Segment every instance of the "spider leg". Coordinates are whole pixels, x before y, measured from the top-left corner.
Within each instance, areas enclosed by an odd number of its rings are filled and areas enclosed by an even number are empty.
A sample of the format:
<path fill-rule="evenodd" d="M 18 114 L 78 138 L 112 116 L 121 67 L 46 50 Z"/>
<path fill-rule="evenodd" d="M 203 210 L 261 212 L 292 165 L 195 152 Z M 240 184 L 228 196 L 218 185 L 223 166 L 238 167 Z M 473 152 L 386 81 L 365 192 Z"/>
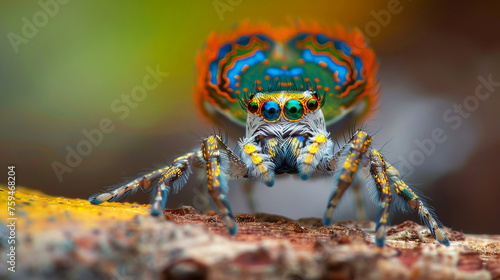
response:
<path fill-rule="evenodd" d="M 146 190 L 152 187 L 156 190 L 156 195 L 153 201 L 151 211 L 151 215 L 159 215 L 162 213 L 166 203 L 167 197 L 173 187 L 175 193 L 180 190 L 187 180 L 191 172 L 191 166 L 201 167 L 200 155 L 194 152 L 191 152 L 174 160 L 173 164 L 154 171 L 127 184 L 110 191 L 94 195 L 89 198 L 89 202 L 93 204 L 100 204 L 104 202 L 114 202 L 119 200 L 126 196 L 126 195 L 135 191 L 139 188 Z M 157 180 L 159 183 L 154 184 Z"/>
<path fill-rule="evenodd" d="M 151 188 L 154 182 L 157 182 L 154 186 L 156 193 L 151 209 L 151 215 L 158 215 L 162 214 L 166 204 L 167 198 L 171 191 L 178 192 L 188 180 L 192 167 L 201 167 L 206 166 L 208 186 L 209 193 L 219 210 L 224 219 L 229 230 L 230 234 L 235 234 L 237 230 L 235 219 L 230 207 L 229 203 L 226 199 L 226 195 L 228 191 L 226 180 L 226 176 L 233 178 L 239 178 L 246 177 L 248 172 L 246 166 L 236 154 L 230 150 L 218 135 L 206 137 L 202 142 L 202 146 L 201 150 L 189 153 L 174 160 L 173 164 L 152 172 L 125 185 L 117 188 L 111 191 L 91 196 L 88 201 L 93 204 L 100 204 L 104 202 L 111 202 L 116 201 L 122 198 L 127 194 L 139 188 L 146 189 Z"/>
<path fill-rule="evenodd" d="M 189 176 L 192 172 L 192 166 L 198 167 L 202 167 L 203 162 L 200 159 L 201 153 L 192 152 L 180 157 L 176 158 L 173 163 L 164 170 L 156 185 L 156 194 L 151 207 L 151 215 L 155 216 L 163 214 L 168 196 L 173 188 L 175 194 L 183 187 L 189 178 Z"/>
<path fill-rule="evenodd" d="M 353 181 L 354 176 L 371 142 L 371 137 L 366 133 L 362 131 L 357 131 L 353 136 L 329 161 L 328 165 L 331 170 L 335 170 L 334 179 L 334 186 L 335 188 L 331 194 L 323 219 L 323 223 L 326 225 L 330 225 L 333 221 L 333 217 L 336 206 L 346 191 Z M 336 168 L 338 162 L 343 162 L 341 168 Z"/>
<path fill-rule="evenodd" d="M 387 177 L 385 161 L 381 154 L 373 148 L 370 152 L 370 173 L 374 180 L 378 190 L 379 194 L 379 199 L 382 205 L 382 209 L 379 215 L 379 219 L 376 226 L 375 241 L 376 244 L 381 247 L 385 244 L 386 231 L 388 220 L 389 212 L 392 200 L 392 193 L 388 177 Z"/>
<path fill-rule="evenodd" d="M 202 143 L 202 150 L 203 156 L 206 162 L 206 167 L 208 191 L 224 220 L 230 234 L 233 235 L 237 233 L 237 227 L 235 218 L 233 214 L 229 203 L 226 198 L 228 191 L 227 180 L 226 176 L 229 176 L 233 178 L 240 178 L 245 176 L 247 172 L 247 169 L 244 163 L 230 150 L 228 148 L 219 136 L 215 135 L 204 139 Z"/>
<path fill-rule="evenodd" d="M 114 202 L 119 200 L 123 198 L 130 193 L 135 192 L 138 188 L 142 188 L 143 190 L 147 190 L 152 187 L 152 182 L 156 180 L 161 176 L 163 172 L 168 166 L 159 169 L 147 174 L 140 178 L 138 178 L 127 184 L 106 192 L 104 192 L 90 196 L 88 200 L 92 204 L 98 205 L 104 202 Z"/>
<path fill-rule="evenodd" d="M 446 235 L 442 230 L 436 217 L 432 210 L 428 208 L 425 204 L 411 189 L 400 177 L 400 175 L 396 168 L 386 162 L 387 175 L 393 189 L 397 195 L 397 196 L 402 198 L 407 204 L 411 210 L 418 210 L 419 214 L 421 218 L 425 223 L 429 229 L 431 233 L 438 242 L 445 245 L 449 245 L 450 243 Z"/>
<path fill-rule="evenodd" d="M 329 167 L 332 171 L 337 166 L 337 162 L 342 162 L 342 167 L 336 170 L 334 177 L 334 186 L 336 187 L 332 193 L 323 220 L 325 225 L 331 224 L 335 208 L 340 200 L 345 191 L 352 183 L 360 164 L 368 168 L 370 176 L 372 177 L 375 184 L 378 195 L 378 201 L 382 207 L 376 227 L 375 242 L 379 247 L 385 245 L 386 230 L 388 222 L 389 211 L 391 206 L 393 192 L 404 200 L 412 210 L 418 210 L 420 215 L 438 242 L 445 245 L 449 245 L 449 241 L 444 233 L 440 228 L 437 220 L 431 210 L 423 202 L 401 179 L 397 170 L 388 163 L 386 163 L 384 158 L 377 150 L 370 148 L 371 138 L 368 134 L 362 131 L 357 131 L 344 147 L 333 156 L 328 164 Z"/>
<path fill-rule="evenodd" d="M 168 186 L 163 182 L 161 182 L 158 186 L 156 195 L 151 207 L 151 215 L 156 216 L 161 215 L 164 211 L 167 200 L 168 195 L 170 194 L 171 188 Z"/>

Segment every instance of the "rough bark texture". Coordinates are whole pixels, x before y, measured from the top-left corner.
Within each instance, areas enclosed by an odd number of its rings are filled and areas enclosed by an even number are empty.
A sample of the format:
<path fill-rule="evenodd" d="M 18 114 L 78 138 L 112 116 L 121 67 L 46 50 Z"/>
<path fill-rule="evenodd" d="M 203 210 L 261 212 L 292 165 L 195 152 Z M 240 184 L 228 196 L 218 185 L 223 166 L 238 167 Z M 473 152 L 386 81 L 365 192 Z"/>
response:
<path fill-rule="evenodd" d="M 452 245 L 447 247 L 437 243 L 423 226 L 410 221 L 391 227 L 388 231 L 387 245 L 382 249 L 373 244 L 373 222 L 360 223 L 345 221 L 326 227 L 316 218 L 293 220 L 284 217 L 260 213 L 255 215 L 237 214 L 239 231 L 235 237 L 229 236 L 219 216 L 214 213 L 207 215 L 200 214 L 190 207 L 166 210 L 165 215 L 157 218 L 148 216 L 148 205 L 113 203 L 108 203 L 98 206 L 90 205 L 86 200 L 51 197 L 24 188 L 16 193 L 17 209 L 17 261 L 15 274 L 6 270 L 7 247 L 4 239 L 0 248 L 2 260 L 0 278 L 25 279 L 500 279 L 500 236 L 467 235 L 447 229 Z M 0 188 L 0 208 L 7 209 L 6 188 Z M 4 238 L 8 235 L 8 229 L 3 225 L 1 231 Z M 7 217 L 7 210 L 0 213 L 4 222 Z"/>

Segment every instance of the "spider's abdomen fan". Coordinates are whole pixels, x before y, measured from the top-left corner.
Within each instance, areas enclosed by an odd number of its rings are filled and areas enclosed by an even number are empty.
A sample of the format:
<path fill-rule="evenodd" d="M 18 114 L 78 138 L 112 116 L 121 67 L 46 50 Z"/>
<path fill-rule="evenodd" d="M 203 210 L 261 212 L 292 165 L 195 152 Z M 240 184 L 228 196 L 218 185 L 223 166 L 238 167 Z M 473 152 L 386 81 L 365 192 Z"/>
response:
<path fill-rule="evenodd" d="M 242 125 L 246 123 L 246 113 L 239 104 L 250 92 L 266 92 L 271 81 L 279 81 L 281 89 L 296 87 L 300 87 L 308 82 L 315 85 L 315 89 L 322 92 L 325 99 L 322 108 L 327 125 L 346 114 L 357 105 L 364 105 L 361 115 L 365 115 L 375 106 L 377 94 L 374 78 L 377 70 L 373 51 L 365 46 L 361 33 L 356 30 L 349 32 L 340 27 L 332 29 L 315 24 L 307 24 L 300 21 L 289 26 L 274 28 L 266 24 L 251 24 L 245 21 L 230 31 L 210 34 L 205 47 L 198 54 L 196 60 L 198 71 L 195 99 L 199 108 L 210 118 L 216 111 L 225 115 L 233 121 Z"/>

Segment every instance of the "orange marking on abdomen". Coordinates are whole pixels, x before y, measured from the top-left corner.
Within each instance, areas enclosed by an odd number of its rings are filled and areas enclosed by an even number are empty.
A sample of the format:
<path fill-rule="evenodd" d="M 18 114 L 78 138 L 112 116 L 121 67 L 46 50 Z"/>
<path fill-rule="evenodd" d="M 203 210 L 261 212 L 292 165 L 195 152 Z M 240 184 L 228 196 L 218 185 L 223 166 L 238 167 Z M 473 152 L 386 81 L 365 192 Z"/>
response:
<path fill-rule="evenodd" d="M 335 71 L 333 75 L 336 82 L 340 82 L 340 80 L 338 76 L 338 71 Z"/>

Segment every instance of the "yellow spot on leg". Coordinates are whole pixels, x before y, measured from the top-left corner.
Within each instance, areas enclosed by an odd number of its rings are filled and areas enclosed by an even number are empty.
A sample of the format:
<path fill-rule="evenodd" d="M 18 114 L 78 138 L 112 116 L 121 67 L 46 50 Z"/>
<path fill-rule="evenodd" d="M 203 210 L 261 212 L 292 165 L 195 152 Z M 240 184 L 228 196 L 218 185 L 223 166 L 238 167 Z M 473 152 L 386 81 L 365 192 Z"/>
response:
<path fill-rule="evenodd" d="M 324 143 L 326 140 L 326 136 L 322 134 L 320 134 L 316 136 L 314 140 L 315 142 L 320 143 Z"/>
<path fill-rule="evenodd" d="M 244 151 L 249 155 L 256 151 L 256 148 L 251 144 L 246 144 L 244 147 Z"/>

